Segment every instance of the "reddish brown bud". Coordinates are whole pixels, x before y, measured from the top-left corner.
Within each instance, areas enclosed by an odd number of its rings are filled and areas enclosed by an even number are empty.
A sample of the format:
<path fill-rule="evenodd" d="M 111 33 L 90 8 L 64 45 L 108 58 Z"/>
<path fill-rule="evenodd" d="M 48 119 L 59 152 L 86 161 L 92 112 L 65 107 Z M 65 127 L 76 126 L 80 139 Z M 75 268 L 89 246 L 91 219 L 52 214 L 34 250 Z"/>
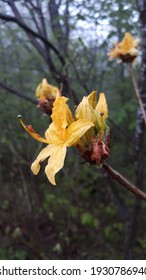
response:
<path fill-rule="evenodd" d="M 98 136 L 94 136 L 89 146 L 85 148 L 85 147 L 78 145 L 77 147 L 80 151 L 84 159 L 88 162 L 92 164 L 96 164 L 97 165 L 101 164 L 103 160 L 109 157 L 110 153 L 109 145 L 110 147 L 109 140 L 109 136 L 108 134 L 106 141 L 107 141 L 106 143 L 103 141 L 99 140 L 99 138 Z"/>
<path fill-rule="evenodd" d="M 39 108 L 45 113 L 49 115 L 53 114 L 52 113 L 52 110 L 53 106 L 54 98 L 48 98 L 50 99 L 39 100 L 39 102 L 37 107 Z"/>
<path fill-rule="evenodd" d="M 126 54 L 124 55 L 120 54 L 119 57 L 123 63 L 132 63 L 135 59 L 137 56 L 135 55 L 136 56 L 129 55 L 131 54 Z"/>
<path fill-rule="evenodd" d="M 94 137 L 93 142 L 93 148 L 91 156 L 91 161 L 96 162 L 97 165 L 99 165 L 102 161 L 103 160 L 107 158 L 108 156 L 109 158 L 110 153 L 109 149 L 105 144 L 103 141 L 99 141 L 96 137 Z"/>

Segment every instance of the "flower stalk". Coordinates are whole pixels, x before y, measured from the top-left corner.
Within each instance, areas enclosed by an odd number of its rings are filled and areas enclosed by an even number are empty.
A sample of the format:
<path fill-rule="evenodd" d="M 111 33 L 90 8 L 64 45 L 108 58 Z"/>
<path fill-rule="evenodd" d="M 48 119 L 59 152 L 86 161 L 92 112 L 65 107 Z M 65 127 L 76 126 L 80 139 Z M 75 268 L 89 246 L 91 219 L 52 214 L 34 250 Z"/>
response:
<path fill-rule="evenodd" d="M 143 103 L 141 99 L 139 91 L 136 80 L 134 74 L 132 65 L 130 62 L 129 67 L 130 74 L 132 81 L 133 85 L 135 90 L 136 96 L 141 110 L 145 124 L 146 126 L 146 114 Z"/>

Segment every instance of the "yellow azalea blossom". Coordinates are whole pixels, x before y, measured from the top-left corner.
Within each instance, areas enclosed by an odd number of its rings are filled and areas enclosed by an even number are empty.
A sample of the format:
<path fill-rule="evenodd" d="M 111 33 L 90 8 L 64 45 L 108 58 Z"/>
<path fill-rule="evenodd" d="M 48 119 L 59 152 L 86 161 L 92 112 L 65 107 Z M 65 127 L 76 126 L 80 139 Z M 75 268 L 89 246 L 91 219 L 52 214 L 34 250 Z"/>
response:
<path fill-rule="evenodd" d="M 59 97 L 60 93 L 60 92 L 58 88 L 49 84 L 46 79 L 43 79 L 41 83 L 38 86 L 36 90 L 36 97 L 40 100 L 49 99 L 53 99 L 55 100 L 58 95 Z"/>
<path fill-rule="evenodd" d="M 49 84 L 48 83 L 46 79 L 43 79 L 41 84 L 39 84 L 36 90 L 36 96 L 38 100 L 38 106 L 36 106 L 42 110 L 42 111 L 50 116 L 52 112 L 53 104 L 53 103 L 57 97 L 59 97 L 61 94 L 61 90 L 60 90 L 56 87 Z"/>
<path fill-rule="evenodd" d="M 90 138 L 95 135 L 95 128 L 96 128 L 98 132 L 104 130 L 106 127 L 106 120 L 108 116 L 108 109 L 106 101 L 105 94 L 104 93 L 100 93 L 98 102 L 97 103 L 96 96 L 96 91 L 92 91 L 90 95 L 82 98 L 82 100 L 76 109 L 75 114 L 76 119 L 85 118 L 90 120 L 94 123 L 95 127 L 91 128 L 84 136 L 83 135 L 85 143 L 85 137 L 87 141 L 92 139 Z"/>
<path fill-rule="evenodd" d="M 70 110 L 66 103 L 68 99 L 62 96 L 57 98 L 53 104 L 53 108 L 52 112 L 53 112 L 51 116 L 52 122 L 49 127 L 46 131 L 44 138 L 39 135 L 33 130 L 31 126 L 26 126 L 23 122 L 21 117 L 19 116 L 22 126 L 27 130 L 30 135 L 39 141 L 43 142 L 48 144 L 39 154 L 36 159 L 31 165 L 31 169 L 34 174 L 37 175 L 40 169 L 40 163 L 49 157 L 48 163 L 45 169 L 45 172 L 50 182 L 54 185 L 56 185 L 55 178 L 56 173 L 63 167 L 66 154 L 67 148 L 72 146 L 76 146 L 82 136 L 94 125 L 92 121 L 84 118 L 75 121 Z"/>
<path fill-rule="evenodd" d="M 95 124 L 96 122 L 96 114 L 94 110 L 94 109 L 96 105 L 96 91 L 92 91 L 90 95 L 85 97 L 85 95 L 82 100 L 76 109 L 75 113 L 75 117 L 77 120 L 80 119 L 84 118 L 90 120 Z M 93 137 L 94 133 L 94 127 L 91 127 L 85 134 L 82 138 L 82 144 L 86 145 L 87 144 L 90 142 L 92 137 Z"/>
<path fill-rule="evenodd" d="M 84 96 L 82 100 L 79 104 L 76 109 L 75 114 L 76 119 L 82 118 L 86 118 L 92 120 L 94 123 L 96 119 L 96 115 L 94 110 L 96 105 L 96 91 L 92 91 L 90 95 L 88 96 Z"/>
<path fill-rule="evenodd" d="M 131 63 L 137 57 L 138 53 L 138 49 L 139 39 L 135 39 L 129 32 L 126 32 L 124 37 L 123 40 L 119 43 L 115 43 L 115 45 L 113 49 L 108 53 L 108 56 L 112 59 L 117 58 L 121 60 L 123 62 Z"/>
<path fill-rule="evenodd" d="M 101 162 L 108 157 L 109 157 L 110 153 L 110 132 L 108 126 L 107 127 L 106 122 L 108 115 L 108 108 L 106 100 L 104 93 L 100 93 L 98 101 L 98 103 L 96 99 L 96 92 L 92 91 L 90 95 L 82 98 L 82 100 L 76 109 L 75 114 L 76 119 L 78 120 L 81 118 L 87 118 L 93 122 L 95 126 L 90 128 L 82 137 L 78 143 L 78 148 L 82 156 L 86 161 L 99 166 L 103 163 Z"/>

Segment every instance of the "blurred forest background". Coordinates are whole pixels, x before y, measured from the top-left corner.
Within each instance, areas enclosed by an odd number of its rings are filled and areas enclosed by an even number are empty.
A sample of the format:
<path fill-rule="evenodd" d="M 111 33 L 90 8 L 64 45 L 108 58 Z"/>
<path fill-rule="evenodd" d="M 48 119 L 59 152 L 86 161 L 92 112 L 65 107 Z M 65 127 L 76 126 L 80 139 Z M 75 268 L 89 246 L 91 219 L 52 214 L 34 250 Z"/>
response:
<path fill-rule="evenodd" d="M 63 94 L 70 98 L 70 106 L 74 107 L 82 98 L 93 90 L 100 92 L 105 92 L 108 103 L 109 111 L 108 125 L 111 127 L 112 141 L 111 155 L 107 162 L 143 190 L 146 183 L 146 154 L 144 134 L 144 123 L 135 96 L 127 65 L 108 60 L 107 53 L 116 41 L 120 41 L 123 37 L 125 32 L 131 32 L 133 36 L 141 38 L 139 57 L 135 66 L 134 71 L 140 86 L 140 93 L 146 109 L 146 5 L 145 0 L 121 0 L 24 0 L 0 0 L 0 125 L 1 129 L 0 148 L 0 259 L 146 259 L 146 202 L 142 201 L 122 187 L 104 172 L 86 163 L 81 159 L 75 149 L 69 149 L 64 168 L 57 175 L 57 187 L 52 186 L 47 179 L 42 168 L 38 176 L 31 174 L 30 165 L 43 146 L 28 135 L 22 128 L 17 119 L 17 114 L 22 114 L 26 123 L 31 124 L 37 132 L 43 135 L 48 126 L 49 118 L 36 107 L 35 89 L 43 78 L 47 78 L 48 82 L 59 87 L 63 82 Z"/>

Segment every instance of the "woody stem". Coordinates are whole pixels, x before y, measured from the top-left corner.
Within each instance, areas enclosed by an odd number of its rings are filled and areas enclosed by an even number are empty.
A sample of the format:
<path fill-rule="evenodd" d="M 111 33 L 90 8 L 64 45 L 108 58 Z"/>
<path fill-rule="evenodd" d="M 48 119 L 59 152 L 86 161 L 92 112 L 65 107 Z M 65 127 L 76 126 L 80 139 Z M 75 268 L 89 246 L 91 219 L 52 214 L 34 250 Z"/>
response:
<path fill-rule="evenodd" d="M 139 188 L 134 185 L 121 174 L 110 166 L 104 162 L 103 165 L 103 167 L 107 173 L 111 175 L 111 177 L 117 181 L 123 186 L 131 192 L 138 196 L 140 198 L 146 201 L 146 193 L 145 193 L 139 189 Z"/>
<path fill-rule="evenodd" d="M 131 77 L 135 91 L 138 102 L 141 109 L 141 110 L 144 120 L 146 126 L 146 114 L 143 103 L 141 99 L 139 91 L 136 80 L 134 74 L 132 66 L 132 64 L 129 64 L 129 68 Z"/>

